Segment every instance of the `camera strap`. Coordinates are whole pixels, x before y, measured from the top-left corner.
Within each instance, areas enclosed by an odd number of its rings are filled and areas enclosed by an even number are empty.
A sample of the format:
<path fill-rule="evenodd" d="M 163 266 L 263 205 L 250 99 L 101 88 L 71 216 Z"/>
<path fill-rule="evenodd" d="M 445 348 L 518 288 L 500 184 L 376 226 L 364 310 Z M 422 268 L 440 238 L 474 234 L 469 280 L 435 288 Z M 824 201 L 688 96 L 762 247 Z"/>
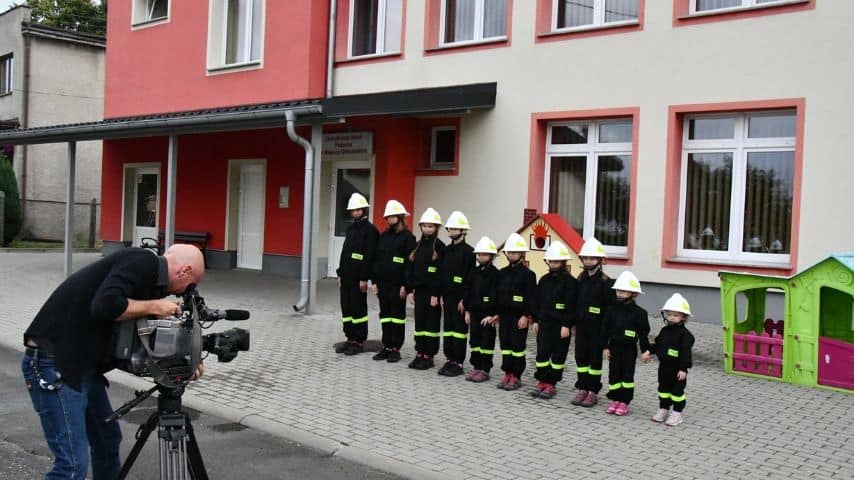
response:
<path fill-rule="evenodd" d="M 156 383 L 166 385 L 162 382 L 168 382 L 168 378 L 166 374 L 159 366 L 155 360 L 154 353 L 150 345 L 151 335 L 156 329 L 156 328 L 150 326 L 145 318 L 141 318 L 136 320 L 136 328 L 140 341 L 148 355 L 148 366 L 151 374 Z"/>

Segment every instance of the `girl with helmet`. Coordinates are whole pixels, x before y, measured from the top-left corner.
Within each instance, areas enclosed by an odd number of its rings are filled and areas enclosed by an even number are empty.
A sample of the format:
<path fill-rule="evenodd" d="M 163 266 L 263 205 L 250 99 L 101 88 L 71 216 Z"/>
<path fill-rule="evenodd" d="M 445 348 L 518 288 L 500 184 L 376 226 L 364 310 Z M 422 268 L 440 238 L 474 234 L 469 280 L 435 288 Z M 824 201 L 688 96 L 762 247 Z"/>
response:
<path fill-rule="evenodd" d="M 348 202 L 347 208 L 354 222 L 347 227 L 337 273 L 339 284 L 343 329 L 347 341 L 336 348 L 336 352 L 348 355 L 354 355 L 363 352 L 363 344 L 368 334 L 367 285 L 372 273 L 372 262 L 378 234 L 376 227 L 368 219 L 368 200 L 360 193 L 353 193 Z"/>
<path fill-rule="evenodd" d="M 584 270 L 578 277 L 578 292 L 575 317 L 575 356 L 577 376 L 576 386 L 578 393 L 571 403 L 589 408 L 598 403 L 598 394 L 602 386 L 601 380 L 602 366 L 601 331 L 602 331 L 601 316 L 609 304 L 613 303 L 614 294 L 611 288 L 613 281 L 601 270 L 606 254 L 603 245 L 593 237 L 583 244 L 579 257 L 584 266 Z"/>
<path fill-rule="evenodd" d="M 569 249 L 562 242 L 556 241 L 551 243 L 543 257 L 550 271 L 540 279 L 538 284 L 533 329 L 537 342 L 536 371 L 534 376 L 539 382 L 532 396 L 547 399 L 553 398 L 556 392 L 555 386 L 562 378 L 571 337 L 572 316 L 575 306 L 577 291 L 577 281 L 569 272 L 567 265 L 570 255 Z"/>
<path fill-rule="evenodd" d="M 692 355 L 691 350 L 694 343 L 694 337 L 684 325 L 692 314 L 687 300 L 680 293 L 674 293 L 665 303 L 661 312 L 665 325 L 661 330 L 648 351 L 642 355 L 642 359 L 645 363 L 649 361 L 653 351 L 659 358 L 658 379 L 658 393 L 660 401 L 660 408 L 652 419 L 657 422 L 665 421 L 666 425 L 673 426 L 681 424 L 683 420 L 682 415 L 685 405 L 685 390 L 687 382 L 687 371 L 692 365 Z"/>
<path fill-rule="evenodd" d="M 415 247 L 415 238 L 408 228 L 405 219 L 409 214 L 398 200 L 389 200 L 386 205 L 384 215 L 388 227 L 379 237 L 374 258 L 373 271 L 374 290 L 379 302 L 383 349 L 373 356 L 374 360 L 393 363 L 400 360 L 400 349 L 404 341 L 406 317 L 406 289 L 405 285 L 406 257 Z"/>
<path fill-rule="evenodd" d="M 526 241 L 518 234 L 514 232 L 508 237 L 503 249 L 509 264 L 500 270 L 496 294 L 499 323 L 499 337 L 502 354 L 502 362 L 501 369 L 506 373 L 497 388 L 508 390 L 515 390 L 521 387 L 520 378 L 526 366 L 525 356 L 528 328 L 534 308 L 534 298 L 536 294 L 536 276 L 524 263 L 525 252 L 529 251 Z"/>
<path fill-rule="evenodd" d="M 642 352 L 648 353 L 650 348 L 648 337 L 650 330 L 647 311 L 636 304 L 635 300 L 638 295 L 643 293 L 638 279 L 632 272 L 624 271 L 618 277 L 613 287 L 616 294 L 616 302 L 605 311 L 603 317 L 604 330 L 603 353 L 609 361 L 609 388 L 607 396 L 612 402 L 607 409 L 607 413 L 625 417 L 629 411 L 629 405 L 633 398 L 635 385 L 634 380 L 638 341 Z"/>
<path fill-rule="evenodd" d="M 496 332 L 495 327 L 496 317 L 496 291 L 499 272 L 493 264 L 493 260 L 497 254 L 496 246 L 492 240 L 484 236 L 477 243 L 474 248 L 476 266 L 469 275 L 464 285 L 463 304 L 465 311 L 464 321 L 469 327 L 470 362 L 475 369 L 466 375 L 466 380 L 479 383 L 489 380 L 489 373 L 493 365 L 493 358 Z"/>
<path fill-rule="evenodd" d="M 464 306 L 462 300 L 464 283 L 468 278 L 474 264 L 473 248 L 466 241 L 466 235 L 471 226 L 462 212 L 454 211 L 448 218 L 445 226 L 451 242 L 445 249 L 443 257 L 439 265 L 440 285 L 442 297 L 444 331 L 443 336 L 443 350 L 447 361 L 438 373 L 443 376 L 454 377 L 464 374 L 462 365 L 465 359 L 468 326 L 464 320 Z"/>
<path fill-rule="evenodd" d="M 440 281 L 437 267 L 444 255 L 445 245 L 438 237 L 438 229 L 442 222 L 441 217 L 436 210 L 429 208 L 422 215 L 419 222 L 421 237 L 408 257 L 407 291 L 409 292 L 409 301 L 414 304 L 416 358 L 409 364 L 409 368 L 424 370 L 434 367 L 433 357 L 438 353 L 439 345 L 441 310 L 439 298 L 440 294 Z"/>

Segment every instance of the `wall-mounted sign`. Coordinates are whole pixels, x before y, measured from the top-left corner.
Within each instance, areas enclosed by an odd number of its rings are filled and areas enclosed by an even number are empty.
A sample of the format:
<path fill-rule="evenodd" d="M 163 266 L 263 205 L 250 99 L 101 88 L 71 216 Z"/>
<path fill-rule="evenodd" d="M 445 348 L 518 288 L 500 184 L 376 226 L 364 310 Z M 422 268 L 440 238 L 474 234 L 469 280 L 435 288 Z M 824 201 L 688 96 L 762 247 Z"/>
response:
<path fill-rule="evenodd" d="M 322 156 L 372 154 L 373 138 L 372 132 L 344 132 L 340 133 L 331 133 L 323 135 Z"/>

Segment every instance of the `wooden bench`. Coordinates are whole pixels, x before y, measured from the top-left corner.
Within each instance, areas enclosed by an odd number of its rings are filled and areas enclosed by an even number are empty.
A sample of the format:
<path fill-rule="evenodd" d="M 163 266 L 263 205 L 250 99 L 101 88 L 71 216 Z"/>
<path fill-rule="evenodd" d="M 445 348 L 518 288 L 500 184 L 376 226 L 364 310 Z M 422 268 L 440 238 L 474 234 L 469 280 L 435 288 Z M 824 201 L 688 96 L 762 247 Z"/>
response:
<path fill-rule="evenodd" d="M 202 253 L 206 263 L 206 247 L 210 236 L 209 232 L 176 231 L 174 235 L 174 239 L 175 243 L 181 243 L 192 244 L 198 247 Z M 161 256 L 164 252 L 163 246 L 165 237 L 165 231 L 160 229 L 157 239 L 146 237 L 141 238 L 140 247 L 149 249 Z"/>

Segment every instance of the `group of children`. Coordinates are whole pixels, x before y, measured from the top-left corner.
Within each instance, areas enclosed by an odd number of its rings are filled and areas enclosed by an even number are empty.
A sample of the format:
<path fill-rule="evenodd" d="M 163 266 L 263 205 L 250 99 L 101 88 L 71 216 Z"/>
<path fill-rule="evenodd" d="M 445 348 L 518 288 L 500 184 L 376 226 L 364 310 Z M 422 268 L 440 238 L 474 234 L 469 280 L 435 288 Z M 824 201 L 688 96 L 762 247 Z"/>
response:
<path fill-rule="evenodd" d="M 510 234 L 502 250 L 509 264 L 499 271 L 492 263 L 499 252 L 491 239 L 482 236 L 473 249 L 465 240 L 471 226 L 463 213 L 454 210 L 444 225 L 451 242 L 446 244 L 437 237 L 443 220 L 436 210 L 428 208 L 419 219 L 420 238 L 416 240 L 404 221 L 409 214 L 399 201 L 389 200 L 383 214 L 389 226 L 381 235 L 368 219 L 368 203 L 364 196 L 354 192 L 346 206 L 354 222 L 347 230 L 338 270 L 343 327 L 346 339 L 335 351 L 351 356 L 362 352 L 368 329 L 367 294 L 370 280 L 379 301 L 383 348 L 372 359 L 393 362 L 401 360 L 400 349 L 404 340 L 407 298 L 414 306 L 416 355 L 408 367 L 420 370 L 432 369 L 441 341 L 446 361 L 437 373 L 452 378 L 463 374 L 467 339 L 473 368 L 464 377 L 471 382 L 489 381 L 498 333 L 504 376 L 496 387 L 506 390 L 517 390 L 526 365 L 525 353 L 529 328 L 534 332 L 537 344 L 535 379 L 539 382 L 530 395 L 548 400 L 556 395 L 555 385 L 561 381 L 573 333 L 575 337 L 575 356 L 578 392 L 571 404 L 592 408 L 599 402 L 603 357 L 609 360 L 608 414 L 627 416 L 635 389 L 634 376 L 639 345 L 643 363 L 657 355 L 660 408 L 652 419 L 673 426 L 682 423 L 687 372 L 691 365 L 692 334 L 684 326 L 691 314 L 689 303 L 676 292 L 661 309 L 665 325 L 651 345 L 648 338 L 650 330 L 647 312 L 634 301 L 643 292 L 637 276 L 624 270 L 614 282 L 601 270 L 607 253 L 596 239 L 587 239 L 578 255 L 585 268 L 576 278 L 569 271 L 570 250 L 558 240 L 551 243 L 544 256 L 549 272 L 538 280 L 526 263 L 527 242 L 517 233 Z"/>

